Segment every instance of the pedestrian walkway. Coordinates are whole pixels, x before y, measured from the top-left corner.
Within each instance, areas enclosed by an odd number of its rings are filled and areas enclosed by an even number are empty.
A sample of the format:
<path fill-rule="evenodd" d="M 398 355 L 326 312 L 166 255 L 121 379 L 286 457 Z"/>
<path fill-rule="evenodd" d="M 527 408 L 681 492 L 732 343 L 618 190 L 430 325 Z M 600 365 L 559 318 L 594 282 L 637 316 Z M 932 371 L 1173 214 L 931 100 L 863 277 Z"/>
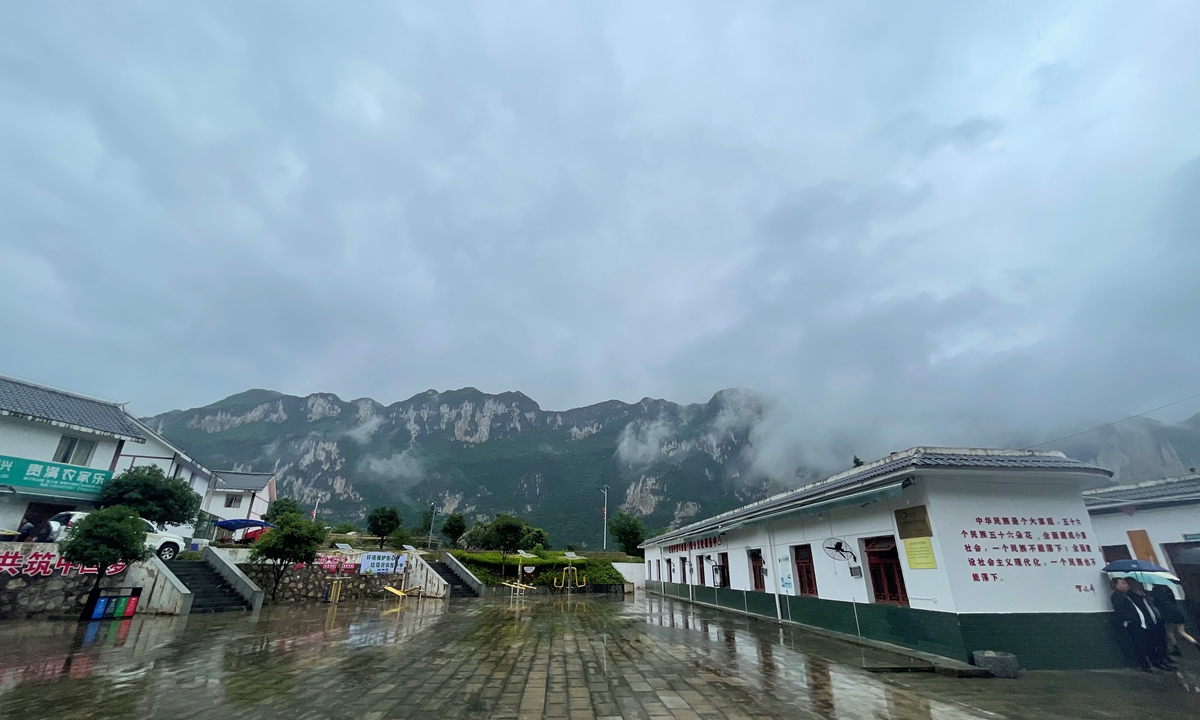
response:
<path fill-rule="evenodd" d="M 1141 717 L 1151 707 L 1156 720 L 1200 718 L 1200 696 L 1187 691 L 1197 676 L 1114 672 L 1028 673 L 1017 681 L 946 678 L 929 673 L 871 672 L 878 668 L 902 669 L 903 658 L 767 623 L 658 598 L 623 600 L 607 596 L 536 596 L 517 603 L 504 599 L 412 599 L 404 604 L 364 603 L 266 608 L 258 619 L 239 612 L 176 618 L 139 617 L 130 622 L 77 626 L 73 623 L 29 622 L 0 624 L 0 717 L 145 718 L 246 720 L 253 718 L 356 720 L 421 717 L 440 718 L 707 720 L 787 718 L 930 720 Z"/>

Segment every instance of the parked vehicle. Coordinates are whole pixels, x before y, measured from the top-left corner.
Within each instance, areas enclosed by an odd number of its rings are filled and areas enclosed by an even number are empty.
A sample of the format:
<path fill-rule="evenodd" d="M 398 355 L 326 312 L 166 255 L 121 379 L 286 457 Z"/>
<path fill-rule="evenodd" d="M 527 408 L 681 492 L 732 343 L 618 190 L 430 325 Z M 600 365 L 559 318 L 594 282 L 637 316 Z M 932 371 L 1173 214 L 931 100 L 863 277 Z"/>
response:
<path fill-rule="evenodd" d="M 141 519 L 147 528 L 146 545 L 152 549 L 158 557 L 164 561 L 172 561 L 186 545 L 183 537 L 170 533 L 160 532 L 151 522 Z M 69 511 L 54 516 L 50 519 L 51 527 L 50 541 L 62 539 L 69 530 L 89 514 L 81 511 Z"/>

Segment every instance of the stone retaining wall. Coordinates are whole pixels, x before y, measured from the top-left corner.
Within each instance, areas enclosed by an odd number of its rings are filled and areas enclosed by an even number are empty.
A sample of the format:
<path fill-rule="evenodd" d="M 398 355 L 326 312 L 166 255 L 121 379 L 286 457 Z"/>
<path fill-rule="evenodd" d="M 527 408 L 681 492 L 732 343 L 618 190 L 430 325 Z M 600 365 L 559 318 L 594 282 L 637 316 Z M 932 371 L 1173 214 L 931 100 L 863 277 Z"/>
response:
<path fill-rule="evenodd" d="M 77 618 L 95 581 L 95 574 L 83 574 L 77 566 L 69 565 L 62 560 L 56 543 L 0 543 L 0 620 L 17 620 L 38 617 L 52 617 Z M 102 587 L 121 587 L 127 572 L 123 570 L 102 580 Z"/>
<path fill-rule="evenodd" d="M 282 577 L 276 602 L 319 601 L 324 600 L 326 589 L 335 575 L 319 567 L 306 567 L 300 569 L 288 568 Z M 400 587 L 401 576 L 354 575 L 342 575 L 342 599 L 382 598 L 386 593 L 384 586 Z M 272 602 L 271 590 L 274 580 L 270 566 L 266 564 L 240 563 L 236 566 L 265 592 L 264 602 Z"/>

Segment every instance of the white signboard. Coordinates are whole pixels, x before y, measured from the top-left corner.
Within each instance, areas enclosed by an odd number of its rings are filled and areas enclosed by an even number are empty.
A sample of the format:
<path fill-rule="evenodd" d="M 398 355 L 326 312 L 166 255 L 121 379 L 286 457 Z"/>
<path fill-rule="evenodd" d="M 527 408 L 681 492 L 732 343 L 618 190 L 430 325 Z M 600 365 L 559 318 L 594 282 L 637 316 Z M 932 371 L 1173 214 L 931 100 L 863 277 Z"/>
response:
<path fill-rule="evenodd" d="M 359 573 L 364 574 L 385 575 L 397 572 L 397 554 L 390 552 L 363 552 Z M 404 570 L 401 568 L 400 573 Z"/>

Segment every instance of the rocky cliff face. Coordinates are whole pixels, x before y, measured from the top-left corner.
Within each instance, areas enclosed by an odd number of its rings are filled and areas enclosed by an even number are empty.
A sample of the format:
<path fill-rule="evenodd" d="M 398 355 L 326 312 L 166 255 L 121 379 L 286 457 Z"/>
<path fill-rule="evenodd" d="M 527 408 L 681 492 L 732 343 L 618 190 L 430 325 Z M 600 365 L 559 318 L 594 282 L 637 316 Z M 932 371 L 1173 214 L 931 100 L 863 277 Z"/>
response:
<path fill-rule="evenodd" d="M 684 405 L 648 398 L 634 404 L 612 401 L 565 411 L 546 411 L 519 391 L 494 395 L 467 388 L 441 393 L 432 390 L 387 407 L 368 398 L 345 402 L 331 393 L 297 397 L 264 390 L 247 391 L 205 407 L 162 414 L 144 420 L 211 468 L 278 472 L 280 492 L 310 507 L 320 499 L 322 513 L 336 519 L 362 519 L 372 506 L 398 504 L 410 525 L 432 501 L 440 513 L 459 512 L 484 520 L 499 512 L 515 512 L 548 530 L 555 544 L 597 548 L 601 534 L 601 487 L 608 484 L 610 514 L 621 508 L 644 519 L 650 528 L 673 527 L 754 501 L 785 487 L 754 469 L 753 430 L 768 420 L 769 402 L 745 389 L 720 391 L 706 404 Z M 1114 470 L 1120 483 L 1182 475 L 1200 464 L 1200 415 L 1177 425 L 1141 419 L 1066 441 L 1056 447 L 1070 456 Z M 798 469 L 797 477 L 817 477 L 814 469 Z"/>
<path fill-rule="evenodd" d="M 762 397 L 745 390 L 722 390 L 707 403 L 687 406 L 648 398 L 634 404 L 613 401 L 566 411 L 546 411 L 522 393 L 487 394 L 470 388 L 448 392 L 430 391 L 387 407 L 367 398 L 347 402 L 330 393 L 298 397 L 254 389 L 202 408 L 171 412 L 145 419 L 147 423 L 210 467 L 278 472 L 280 492 L 310 507 L 320 498 L 323 515 L 359 520 L 376 504 L 398 504 L 410 523 L 433 501 L 440 513 L 459 512 L 485 520 L 498 512 L 516 512 L 547 529 L 556 543 L 597 547 L 601 532 L 602 486 L 608 485 L 610 514 L 621 508 L 643 518 L 651 528 L 675 525 L 764 497 L 769 479 L 752 471 L 751 429 L 764 418 L 769 405 Z"/>

